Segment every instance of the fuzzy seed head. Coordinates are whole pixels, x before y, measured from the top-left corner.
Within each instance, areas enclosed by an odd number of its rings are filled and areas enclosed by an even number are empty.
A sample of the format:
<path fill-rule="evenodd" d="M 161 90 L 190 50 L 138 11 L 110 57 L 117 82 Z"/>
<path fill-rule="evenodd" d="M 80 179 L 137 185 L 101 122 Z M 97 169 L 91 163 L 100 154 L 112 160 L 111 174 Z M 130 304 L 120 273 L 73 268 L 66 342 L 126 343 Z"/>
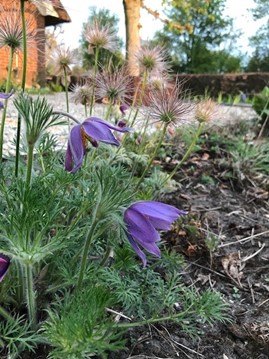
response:
<path fill-rule="evenodd" d="M 182 88 L 180 84 L 178 84 L 172 89 L 163 86 L 158 89 L 152 89 L 148 96 L 149 107 L 148 105 L 148 114 L 152 119 L 166 123 L 176 123 L 183 119 L 185 115 L 189 113 L 191 106 L 184 99 Z"/>
<path fill-rule="evenodd" d="M 72 89 L 73 94 L 72 97 L 71 97 L 75 104 L 81 104 L 85 106 L 90 105 L 93 93 L 93 90 L 91 86 L 87 84 L 83 84 L 85 85 L 74 85 Z"/>
<path fill-rule="evenodd" d="M 55 66 L 55 74 L 58 75 L 63 74 L 66 70 L 67 75 L 71 75 L 71 65 L 76 63 L 76 55 L 74 51 L 64 47 L 60 47 L 54 50 L 51 58 L 52 62 Z"/>
<path fill-rule="evenodd" d="M 147 72 L 148 74 L 152 73 L 161 74 L 167 71 L 169 67 L 167 60 L 167 55 L 164 49 L 163 48 L 159 46 L 151 47 L 147 45 L 143 45 L 139 50 L 136 55 L 137 61 L 138 61 L 141 73 L 143 73 Z"/>
<path fill-rule="evenodd" d="M 104 70 L 97 74 L 96 81 L 96 98 L 101 100 L 105 98 L 109 100 L 107 101 L 112 104 L 122 103 L 129 99 L 132 88 L 132 84 L 131 79 L 127 72 L 126 68 L 122 67 L 124 68 L 113 70 L 115 69 Z"/>
<path fill-rule="evenodd" d="M 195 119 L 200 123 L 208 122 L 211 121 L 216 113 L 217 109 L 217 104 L 211 99 L 207 99 L 197 103 L 195 110 Z"/>
<path fill-rule="evenodd" d="M 9 47 L 13 52 L 23 49 L 23 33 L 22 24 L 19 11 L 9 11 L 2 7 L 0 7 L 0 48 L 5 47 Z M 26 28 L 28 47 L 31 42 L 33 42 L 35 34 L 34 32 L 29 30 L 32 28 L 31 23 L 32 22 L 29 17 L 26 21 Z"/>
<path fill-rule="evenodd" d="M 172 88 L 173 86 L 170 81 L 169 75 L 165 73 L 161 74 L 154 74 L 149 76 L 148 81 L 148 88 L 151 90 L 161 90 L 162 87 L 167 88 Z"/>
<path fill-rule="evenodd" d="M 93 53 L 93 50 L 97 48 L 100 49 L 102 48 L 111 51 L 109 52 L 114 52 L 118 47 L 117 43 L 116 34 L 112 29 L 107 26 L 104 26 L 98 23 L 98 21 L 95 21 L 95 22 L 87 27 L 84 33 L 85 39 L 88 43 L 89 45 L 88 47 L 89 53 Z"/>

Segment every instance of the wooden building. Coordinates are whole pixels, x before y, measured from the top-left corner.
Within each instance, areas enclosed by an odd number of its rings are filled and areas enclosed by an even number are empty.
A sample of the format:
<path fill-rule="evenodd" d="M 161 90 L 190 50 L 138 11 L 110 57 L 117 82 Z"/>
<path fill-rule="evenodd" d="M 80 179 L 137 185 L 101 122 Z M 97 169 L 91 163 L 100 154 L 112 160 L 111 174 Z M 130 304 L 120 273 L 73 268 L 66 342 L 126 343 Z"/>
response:
<path fill-rule="evenodd" d="M 71 22 L 69 15 L 63 7 L 60 0 L 25 0 L 25 18 L 30 27 L 29 32 L 33 34 L 32 38 L 29 42 L 28 50 L 27 67 L 26 86 L 31 87 L 37 84 L 45 86 L 46 74 L 45 64 L 46 54 L 45 28 L 49 26 L 55 26 L 62 23 Z M 4 5 L 0 1 L 0 27 L 8 19 L 14 22 L 14 19 L 20 21 L 20 0 L 4 0 Z M 12 80 L 17 83 L 21 83 L 23 56 L 21 51 L 18 51 L 14 56 L 12 71 Z M 6 79 L 7 75 L 9 59 L 9 48 L 5 46 L 0 48 L 0 83 Z"/>

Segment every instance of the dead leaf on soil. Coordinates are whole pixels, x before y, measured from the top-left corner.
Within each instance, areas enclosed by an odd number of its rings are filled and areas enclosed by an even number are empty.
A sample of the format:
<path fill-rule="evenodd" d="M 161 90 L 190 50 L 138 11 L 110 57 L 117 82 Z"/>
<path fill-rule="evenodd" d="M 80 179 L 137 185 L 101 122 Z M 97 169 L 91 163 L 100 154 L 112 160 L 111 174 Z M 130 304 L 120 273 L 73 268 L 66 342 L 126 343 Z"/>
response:
<path fill-rule="evenodd" d="M 261 323 L 250 323 L 244 324 L 244 327 L 250 336 L 257 342 L 262 344 L 269 343 L 269 322 L 263 322 Z"/>
<path fill-rule="evenodd" d="M 211 156 L 207 153 L 205 153 L 203 154 L 201 159 L 204 161 L 207 161 L 210 157 Z"/>
<path fill-rule="evenodd" d="M 184 199 L 188 200 L 189 202 L 191 199 L 191 197 L 185 194 L 180 194 L 179 196 Z M 269 216 L 269 215 L 268 214 L 268 216 Z"/>
<path fill-rule="evenodd" d="M 188 243 L 188 246 L 186 251 L 186 255 L 189 257 L 190 257 L 197 253 L 198 249 L 198 245 L 196 244 L 194 244 Z"/>
<path fill-rule="evenodd" d="M 221 262 L 224 270 L 227 275 L 232 279 L 236 281 L 240 287 L 242 287 L 241 280 L 241 279 L 243 275 L 243 270 L 245 266 L 245 264 L 241 259 L 240 252 L 235 252 L 237 253 L 230 253 L 222 258 Z"/>

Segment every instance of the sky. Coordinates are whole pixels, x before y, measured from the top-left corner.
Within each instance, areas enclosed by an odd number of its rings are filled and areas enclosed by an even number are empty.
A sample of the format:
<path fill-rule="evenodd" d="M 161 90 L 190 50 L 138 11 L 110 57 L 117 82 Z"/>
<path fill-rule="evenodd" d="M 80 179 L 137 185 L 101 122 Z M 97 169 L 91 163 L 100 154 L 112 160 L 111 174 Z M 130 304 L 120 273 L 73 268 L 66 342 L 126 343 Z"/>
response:
<path fill-rule="evenodd" d="M 119 18 L 119 35 L 125 42 L 125 21 L 122 0 L 61 0 L 62 4 L 66 9 L 73 22 L 62 25 L 63 34 L 59 36 L 58 41 L 65 44 L 66 47 L 73 48 L 78 47 L 81 36 L 82 28 L 82 24 L 86 22 L 90 14 L 90 7 L 94 6 L 98 9 L 105 8 L 110 10 L 111 14 L 116 14 Z M 251 50 L 248 46 L 248 38 L 255 34 L 261 23 L 262 22 L 254 22 L 248 9 L 254 7 L 254 0 L 227 0 L 227 5 L 226 14 L 234 18 L 235 28 L 244 32 L 239 42 L 239 50 L 244 54 L 250 54 Z M 159 21 L 142 9 L 141 12 L 141 23 L 142 27 L 140 31 L 141 39 L 146 40 L 152 38 L 155 32 L 161 29 L 163 25 L 161 21 Z M 145 0 L 145 4 L 153 10 L 161 10 L 161 0 Z"/>

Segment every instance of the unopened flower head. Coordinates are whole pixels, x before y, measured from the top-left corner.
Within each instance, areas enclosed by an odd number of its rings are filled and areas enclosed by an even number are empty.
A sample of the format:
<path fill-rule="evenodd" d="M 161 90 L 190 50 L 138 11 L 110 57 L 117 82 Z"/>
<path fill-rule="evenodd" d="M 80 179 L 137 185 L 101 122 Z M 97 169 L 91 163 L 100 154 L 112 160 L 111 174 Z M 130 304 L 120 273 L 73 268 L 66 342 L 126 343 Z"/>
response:
<path fill-rule="evenodd" d="M 163 47 L 158 46 L 152 47 L 147 45 L 143 45 L 138 51 L 136 55 L 139 65 L 141 73 L 146 73 L 144 72 L 151 73 L 162 74 L 162 73 L 167 71 L 169 67 L 167 60 L 167 56 L 166 52 Z"/>
<path fill-rule="evenodd" d="M 69 49 L 62 46 L 63 47 L 56 48 L 52 55 L 52 61 L 55 65 L 55 75 L 59 75 L 66 71 L 67 75 L 71 75 L 71 65 L 75 64 L 76 60 L 76 55 L 74 51 Z"/>
<path fill-rule="evenodd" d="M 17 11 L 9 11 L 1 6 L 0 9 L 0 48 L 4 47 L 8 47 L 14 51 L 21 50 L 23 49 L 23 32 L 22 23 L 19 10 Z M 33 28 L 31 18 L 26 19 L 26 27 L 27 39 L 28 47 L 32 45 L 33 47 L 34 38 L 35 34 L 33 30 L 29 30 Z"/>
<path fill-rule="evenodd" d="M 181 120 L 182 120 L 185 115 L 189 113 L 191 105 L 188 102 L 184 101 L 182 87 L 179 83 L 172 89 L 163 86 L 159 89 L 154 89 L 149 92 L 148 99 L 149 105 L 147 111 L 148 114 L 152 119 L 166 123 L 176 123 Z"/>
<path fill-rule="evenodd" d="M 130 97 L 131 92 L 132 88 L 132 84 L 131 79 L 127 72 L 125 68 L 121 68 L 113 71 L 113 69 L 105 70 L 97 74 L 96 81 L 96 98 L 101 100 L 105 98 L 109 100 L 107 101 L 112 104 L 122 103 Z"/>
<path fill-rule="evenodd" d="M 216 113 L 217 109 L 217 104 L 211 99 L 207 99 L 197 103 L 195 110 L 195 119 L 200 123 L 208 122 L 211 121 Z"/>
<path fill-rule="evenodd" d="M 81 104 L 85 106 L 90 105 L 92 100 L 93 92 L 93 90 L 91 86 L 87 84 L 83 84 L 85 85 L 74 85 L 72 89 L 73 94 L 72 96 L 72 100 L 73 100 L 75 104 Z"/>
<path fill-rule="evenodd" d="M 10 93 L 0 93 L 0 99 L 8 100 L 14 93 L 13 89 Z M 4 108 L 4 104 L 0 101 L 0 109 L 3 109 Z"/>
<path fill-rule="evenodd" d="M 121 104 L 119 108 L 121 113 L 123 114 L 121 115 L 125 115 L 128 110 L 129 110 L 129 106 L 125 104 Z"/>
<path fill-rule="evenodd" d="M 84 34 L 85 38 L 89 45 L 88 46 L 89 53 L 93 53 L 93 50 L 97 48 L 100 49 L 102 48 L 111 51 L 109 52 L 114 52 L 118 47 L 115 30 L 114 32 L 109 26 L 106 26 L 102 25 L 97 21 L 94 22 L 94 23 L 86 27 Z"/>

